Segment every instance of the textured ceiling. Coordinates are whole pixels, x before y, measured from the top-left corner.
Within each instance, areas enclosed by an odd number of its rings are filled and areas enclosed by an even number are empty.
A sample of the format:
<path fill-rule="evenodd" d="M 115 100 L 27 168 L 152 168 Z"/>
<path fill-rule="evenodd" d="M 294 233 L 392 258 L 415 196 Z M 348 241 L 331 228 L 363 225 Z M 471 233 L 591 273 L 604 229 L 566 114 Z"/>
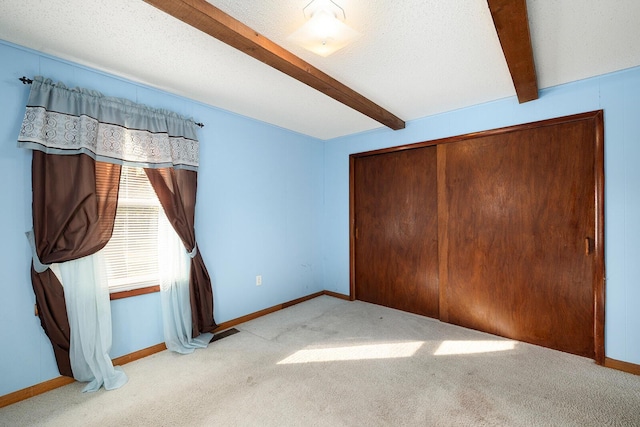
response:
<path fill-rule="evenodd" d="M 288 129 L 322 139 L 327 139 L 377 128 L 380 124 L 171 17 L 140 0 L 0 0 L 0 39 L 41 51 Z M 310 0 L 209 0 L 216 6 L 406 121 L 441 112 L 515 95 L 513 86 L 485 0 L 336 0 L 346 11 L 347 23 L 363 35 L 355 43 L 324 59 L 287 42 L 286 37 L 304 22 L 302 9 Z M 527 0 L 538 87 L 543 88 L 640 65 L 640 0 Z"/>

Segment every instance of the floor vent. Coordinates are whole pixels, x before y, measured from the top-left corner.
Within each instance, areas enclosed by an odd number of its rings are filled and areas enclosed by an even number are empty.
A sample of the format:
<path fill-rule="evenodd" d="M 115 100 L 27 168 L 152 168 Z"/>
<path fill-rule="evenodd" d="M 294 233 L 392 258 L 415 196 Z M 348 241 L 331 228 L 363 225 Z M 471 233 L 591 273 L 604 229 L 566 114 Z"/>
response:
<path fill-rule="evenodd" d="M 214 335 L 210 341 L 210 343 L 212 343 L 219 340 L 235 334 L 239 332 L 241 332 L 240 331 L 234 328 L 232 328 L 215 334 Z"/>

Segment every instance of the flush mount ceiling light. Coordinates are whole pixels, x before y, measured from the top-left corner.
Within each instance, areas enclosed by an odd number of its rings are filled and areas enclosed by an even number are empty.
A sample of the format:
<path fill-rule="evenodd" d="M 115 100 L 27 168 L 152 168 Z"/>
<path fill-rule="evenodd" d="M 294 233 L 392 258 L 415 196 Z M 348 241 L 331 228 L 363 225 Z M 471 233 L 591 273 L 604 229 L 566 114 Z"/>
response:
<path fill-rule="evenodd" d="M 331 0 L 312 0 L 303 10 L 307 22 L 295 32 L 290 35 L 287 39 L 316 54 L 325 57 L 344 47 L 358 38 L 361 34 L 348 26 L 343 22 L 346 18 L 344 9 Z"/>

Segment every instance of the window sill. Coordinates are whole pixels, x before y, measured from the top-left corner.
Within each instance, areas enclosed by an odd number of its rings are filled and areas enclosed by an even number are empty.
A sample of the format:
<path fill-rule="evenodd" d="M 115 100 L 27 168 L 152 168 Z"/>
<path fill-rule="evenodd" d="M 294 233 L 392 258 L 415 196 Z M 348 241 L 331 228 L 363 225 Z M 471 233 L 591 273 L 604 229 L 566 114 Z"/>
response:
<path fill-rule="evenodd" d="M 154 286 L 144 287 L 131 290 L 125 291 L 114 292 L 110 294 L 110 300 L 114 300 L 131 297 L 147 294 L 158 292 L 161 290 L 159 284 Z"/>

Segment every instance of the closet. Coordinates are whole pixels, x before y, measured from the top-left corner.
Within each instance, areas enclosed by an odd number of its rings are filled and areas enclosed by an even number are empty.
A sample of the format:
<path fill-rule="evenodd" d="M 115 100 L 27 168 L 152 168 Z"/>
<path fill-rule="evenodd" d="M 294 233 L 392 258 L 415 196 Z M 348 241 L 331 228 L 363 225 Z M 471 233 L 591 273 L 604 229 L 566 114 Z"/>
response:
<path fill-rule="evenodd" d="M 352 155 L 350 159 L 351 213 L 351 294 L 353 298 L 431 317 L 447 322 L 595 359 L 598 363 L 604 363 L 603 158 L 603 113 L 599 111 L 428 142 Z"/>

